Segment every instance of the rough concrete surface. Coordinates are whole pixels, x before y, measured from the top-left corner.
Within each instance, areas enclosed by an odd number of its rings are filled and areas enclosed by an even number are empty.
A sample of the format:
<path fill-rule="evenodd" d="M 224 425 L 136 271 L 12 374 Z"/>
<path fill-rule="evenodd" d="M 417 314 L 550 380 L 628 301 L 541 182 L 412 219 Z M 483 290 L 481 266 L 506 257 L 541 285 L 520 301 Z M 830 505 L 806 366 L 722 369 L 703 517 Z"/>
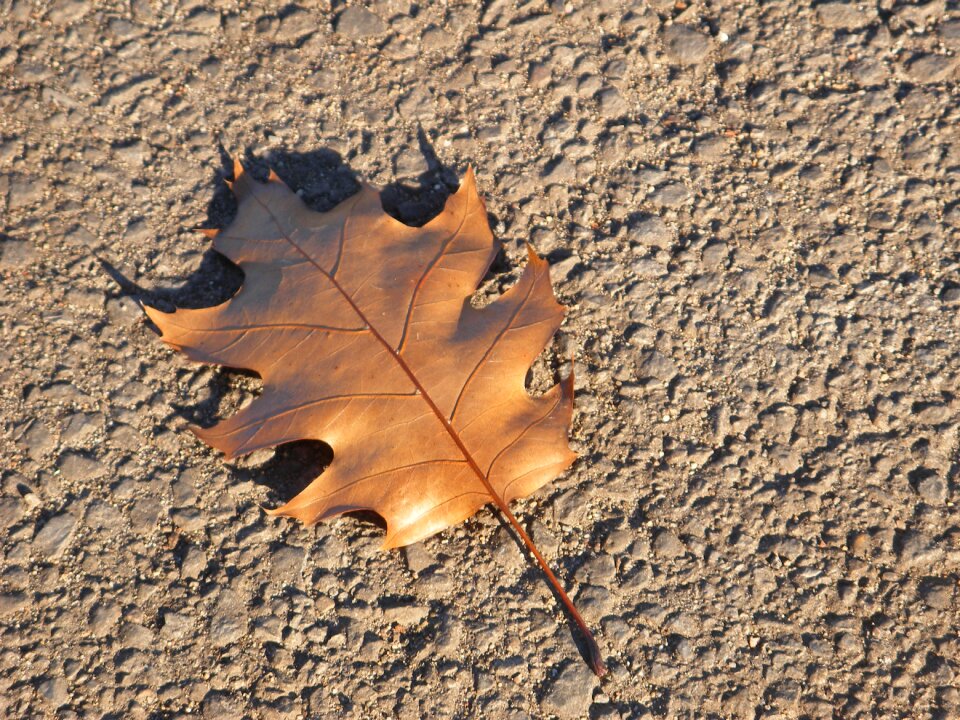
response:
<path fill-rule="evenodd" d="M 960 241 L 960 9 L 956 0 L 833 2 L 492 0 L 329 2 L 0 0 L 0 524 L 0 715 L 6 718 L 960 718 L 960 517 L 958 495 Z M 137 304 L 206 306 L 228 298 L 242 279 L 193 229 L 230 220 L 227 154 L 238 153 L 261 178 L 270 165 L 317 210 L 350 196 L 359 178 L 387 186 L 386 209 L 410 223 L 428 219 L 472 163 L 504 252 L 482 292 L 494 295 L 516 279 L 528 241 L 552 261 L 555 289 L 570 309 L 565 325 L 530 377 L 535 390 L 575 367 L 579 395 L 571 442 L 582 456 L 573 469 L 516 508 L 599 635 L 612 672 L 601 682 L 589 674 L 549 590 L 491 511 L 406 551 L 378 552 L 380 529 L 368 519 L 347 518 L 310 528 L 262 512 L 290 496 L 329 458 L 321 446 L 301 443 L 228 464 L 185 429 L 231 413 L 259 389 L 252 375 L 192 364 L 161 345 Z"/>

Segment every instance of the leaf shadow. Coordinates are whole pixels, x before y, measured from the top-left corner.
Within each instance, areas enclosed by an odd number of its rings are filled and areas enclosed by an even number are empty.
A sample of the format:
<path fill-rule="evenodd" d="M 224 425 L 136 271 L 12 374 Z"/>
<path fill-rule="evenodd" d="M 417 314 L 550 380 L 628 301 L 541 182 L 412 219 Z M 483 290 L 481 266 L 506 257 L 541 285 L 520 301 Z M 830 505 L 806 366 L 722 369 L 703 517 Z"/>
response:
<path fill-rule="evenodd" d="M 504 515 L 492 506 L 488 506 L 506 534 L 510 537 L 526 561 L 526 566 L 516 585 L 518 592 L 527 581 L 538 579 L 545 585 L 552 595 L 557 606 L 563 609 L 565 604 L 560 595 L 540 569 L 536 559 Z M 589 666 L 591 662 L 591 656 L 589 644 L 571 614 L 564 610 L 563 614 L 572 638 L 583 661 Z M 572 575 L 580 561 L 574 558 L 563 558 L 561 564 L 568 576 Z"/>
<path fill-rule="evenodd" d="M 238 480 L 254 482 L 269 489 L 274 497 L 270 501 L 271 505 L 284 503 L 298 494 L 329 466 L 333 459 L 333 449 L 322 441 L 302 440 L 279 445 L 269 461 L 250 467 L 241 465 L 232 467 L 232 475 Z"/>
<path fill-rule="evenodd" d="M 382 204 L 385 211 L 400 221 L 413 226 L 422 226 L 441 211 L 448 196 L 455 191 L 459 185 L 460 179 L 454 169 L 444 164 L 435 150 L 421 126 L 417 132 L 418 146 L 427 168 L 415 178 L 415 182 L 399 181 L 389 184 L 381 189 Z"/>
<path fill-rule="evenodd" d="M 256 180 L 265 181 L 271 169 L 316 212 L 328 211 L 358 191 L 361 185 L 357 175 L 334 150 L 322 149 L 305 152 L 273 150 L 259 157 L 248 147 L 242 154 L 243 166 Z M 204 253 L 199 267 L 179 287 L 147 289 L 128 279 L 108 262 L 101 260 L 103 270 L 114 279 L 123 295 L 133 296 L 168 311 L 176 307 L 207 307 L 226 301 L 241 288 L 244 275 L 240 268 L 211 248 Z M 458 186 L 460 179 L 454 170 L 441 162 L 421 128 L 417 137 L 427 168 L 413 182 L 393 182 L 380 189 L 384 210 L 402 222 L 414 226 L 423 225 L 440 212 L 447 198 Z M 333 450 L 323 442 L 305 440 L 280 445 L 270 459 L 263 463 L 246 465 L 242 462 L 231 467 L 232 478 L 264 485 L 283 503 L 301 491 L 329 465 L 333 458 Z M 245 369 L 218 368 L 210 382 L 206 399 L 193 406 L 174 406 L 174 412 L 189 421 L 206 424 L 218 416 L 232 390 L 232 378 L 256 376 Z M 236 215 L 237 205 L 225 181 L 233 175 L 233 158 L 220 146 L 221 167 L 215 173 L 213 194 L 207 206 L 205 228 L 227 227 Z M 572 618 L 566 616 L 581 655 L 589 662 L 589 653 Z M 378 514 L 364 511 L 349 513 L 362 521 L 384 525 Z M 522 541 L 511 530 L 510 534 L 526 558 L 535 563 Z M 499 521 L 509 528 L 507 520 L 495 512 Z M 502 250 L 492 272 L 502 264 Z M 496 218 L 490 215 L 491 225 L 496 225 Z M 547 583 L 560 602 L 559 594 Z"/>

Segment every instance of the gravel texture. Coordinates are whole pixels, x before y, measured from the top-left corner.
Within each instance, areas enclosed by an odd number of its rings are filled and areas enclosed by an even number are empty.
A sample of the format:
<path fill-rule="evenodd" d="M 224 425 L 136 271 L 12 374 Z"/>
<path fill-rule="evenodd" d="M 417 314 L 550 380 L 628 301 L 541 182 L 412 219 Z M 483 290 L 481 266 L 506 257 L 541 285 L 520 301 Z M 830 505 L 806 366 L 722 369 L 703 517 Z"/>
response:
<path fill-rule="evenodd" d="M 0 526 L 0 716 L 11 718 L 796 718 L 960 718 L 960 513 L 957 508 L 960 354 L 960 9 L 956 0 L 750 3 L 653 0 L 311 3 L 0 0 Z M 237 153 L 262 177 L 269 164 L 315 208 L 328 209 L 366 180 L 386 186 L 385 207 L 410 223 L 428 219 L 472 163 L 505 251 L 483 293 L 496 294 L 516 279 L 528 240 L 552 261 L 556 291 L 571 308 L 563 330 L 530 375 L 533 388 L 548 386 L 574 356 L 579 397 L 571 442 L 582 456 L 570 472 L 516 508 L 595 628 L 612 670 L 602 683 L 590 675 L 546 586 L 491 511 L 404 551 L 377 552 L 381 530 L 368 519 L 346 518 L 310 529 L 262 512 L 293 494 L 329 456 L 321 446 L 301 443 L 228 464 L 185 430 L 230 413 L 258 391 L 251 375 L 195 365 L 162 347 L 136 302 L 205 306 L 228 298 L 242 279 L 192 228 L 223 225 L 235 209 L 224 184 L 228 153 Z"/>

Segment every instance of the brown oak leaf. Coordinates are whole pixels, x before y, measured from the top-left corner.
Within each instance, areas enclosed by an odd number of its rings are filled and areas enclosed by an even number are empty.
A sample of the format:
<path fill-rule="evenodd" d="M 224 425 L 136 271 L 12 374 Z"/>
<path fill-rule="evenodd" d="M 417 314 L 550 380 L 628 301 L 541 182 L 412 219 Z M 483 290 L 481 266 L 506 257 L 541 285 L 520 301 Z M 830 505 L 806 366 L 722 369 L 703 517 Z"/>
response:
<path fill-rule="evenodd" d="M 215 249 L 241 267 L 246 279 L 236 295 L 219 306 L 166 313 L 145 308 L 167 343 L 196 361 L 253 370 L 263 378 L 263 394 L 240 412 L 208 429 L 193 429 L 202 440 L 232 457 L 299 439 L 326 441 L 334 451 L 334 461 L 298 495 L 271 514 L 292 516 L 310 524 L 348 511 L 371 510 L 386 520 L 386 549 L 416 542 L 465 519 L 490 502 L 499 507 L 535 557 L 586 637 L 591 664 L 599 674 L 604 668 L 592 636 L 541 555 L 509 509 L 509 501 L 529 495 L 566 469 L 576 457 L 566 443 L 573 398 L 572 376 L 536 398 L 524 389 L 527 370 L 561 324 L 563 314 L 550 285 L 547 262 L 530 250 L 526 268 L 515 285 L 486 307 L 476 309 L 469 300 L 498 252 L 471 169 L 438 216 L 421 227 L 411 227 L 384 213 L 379 193 L 369 185 L 327 213 L 312 212 L 272 171 L 266 184 L 257 181 L 236 162 L 232 188 L 239 202 L 236 218 L 222 231 L 209 231 Z"/>

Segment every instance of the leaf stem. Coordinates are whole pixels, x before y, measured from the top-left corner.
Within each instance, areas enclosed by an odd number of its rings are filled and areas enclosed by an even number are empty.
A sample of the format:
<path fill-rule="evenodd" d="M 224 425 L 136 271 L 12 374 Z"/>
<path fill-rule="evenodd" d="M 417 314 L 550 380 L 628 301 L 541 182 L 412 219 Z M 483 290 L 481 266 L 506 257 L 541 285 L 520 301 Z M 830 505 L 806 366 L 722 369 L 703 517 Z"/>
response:
<path fill-rule="evenodd" d="M 603 661 L 600 649 L 592 633 L 572 601 L 532 540 L 506 505 L 495 493 L 493 495 L 499 510 L 504 515 L 530 552 L 536 559 L 542 571 L 554 589 L 569 614 L 576 624 L 587 647 L 588 661 L 593 671 L 598 677 L 602 677 L 607 673 L 607 669 Z"/>

